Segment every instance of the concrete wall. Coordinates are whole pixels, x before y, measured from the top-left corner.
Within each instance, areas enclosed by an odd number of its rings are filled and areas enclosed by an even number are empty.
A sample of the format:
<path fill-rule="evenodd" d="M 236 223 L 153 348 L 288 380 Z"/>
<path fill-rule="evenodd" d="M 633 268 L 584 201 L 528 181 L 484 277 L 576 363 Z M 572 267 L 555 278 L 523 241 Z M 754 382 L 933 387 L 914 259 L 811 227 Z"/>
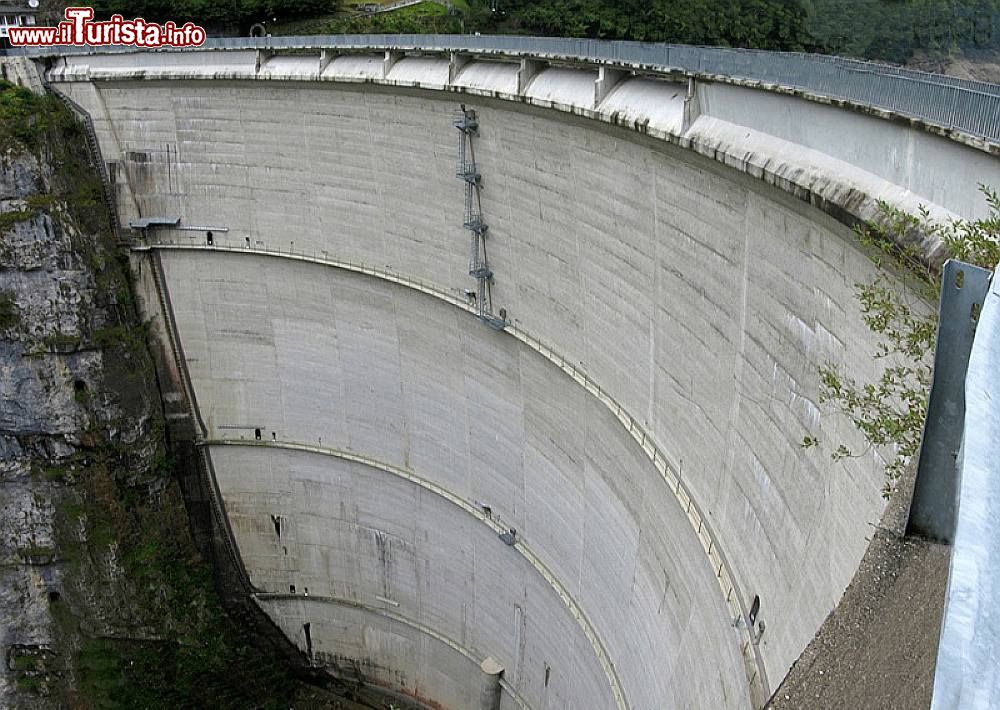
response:
<path fill-rule="evenodd" d="M 261 80 L 266 81 L 378 83 L 386 86 L 416 87 L 503 99 L 559 110 L 622 126 L 672 142 L 764 180 L 832 212 L 867 221 L 878 216 L 878 200 L 885 200 L 911 212 L 924 205 L 937 218 L 985 216 L 988 208 L 977 191 L 978 184 L 1000 184 L 1000 147 L 947 128 L 928 126 L 885 111 L 848 106 L 819 97 L 806 98 L 781 88 L 734 80 L 685 82 L 685 78 L 623 66 L 589 66 L 584 62 L 554 64 L 541 60 L 431 53 L 412 56 L 400 52 L 339 54 L 335 51 L 287 55 L 247 50 L 67 56 L 56 60 L 47 77 L 56 82 L 123 81 L 127 79 Z M 108 117 L 100 109 L 93 116 L 100 126 Z"/>
<path fill-rule="evenodd" d="M 44 93 L 44 87 L 40 67 L 29 59 L 21 57 L 12 57 L 2 56 L 0 60 L 0 77 L 16 85 L 25 87 L 38 94 Z"/>
<path fill-rule="evenodd" d="M 379 662 L 431 696 L 464 708 L 467 675 L 444 641 L 380 642 L 388 620 L 379 615 L 376 530 L 410 544 L 393 585 L 408 628 L 432 627 L 476 660 L 491 654 L 505 662 L 511 687 L 531 707 L 614 707 L 616 683 L 624 696 L 618 707 L 744 707 L 753 670 L 740 659 L 745 630 L 734 629 L 711 550 L 695 535 L 707 526 L 746 607 L 758 594 L 767 631 L 750 652 L 775 686 L 839 598 L 866 547 L 866 535 L 882 510 L 880 460 L 876 454 L 831 465 L 829 454 L 841 443 L 857 443 L 848 422 L 819 408 L 817 365 L 834 361 L 860 378 L 872 374 L 871 341 L 857 310 L 852 285 L 874 273 L 845 226 L 780 190 L 663 140 L 564 113 L 495 99 L 461 97 L 480 113 L 481 135 L 476 141 L 497 307 L 506 307 L 515 327 L 547 343 L 615 399 L 668 458 L 701 513 L 694 527 L 675 491 L 605 406 L 535 352 L 436 298 L 374 278 L 252 253 L 278 249 L 383 268 L 427 282 L 444 297 L 460 298 L 469 285 L 461 183 L 454 178 L 456 98 L 406 88 L 276 81 L 121 81 L 58 84 L 94 114 L 106 159 L 122 161 L 122 207 L 144 216 L 178 217 L 194 231 L 162 231 L 159 238 L 205 245 L 205 235 L 244 252 L 162 251 L 168 284 L 197 397 L 214 439 L 251 439 L 257 427 L 275 446 L 212 446 L 217 474 L 250 573 L 265 592 L 304 586 L 327 601 L 262 600 L 294 638 L 305 618 L 317 618 L 316 650 Z M 523 536 L 525 548 L 515 559 L 474 509 L 482 501 Z M 279 556 L 270 514 L 287 517 L 296 543 Z M 567 674 L 547 699 L 539 675 L 546 664 Z M 345 629 L 348 601 L 365 606 L 350 617 L 372 633 Z M 490 587 L 468 559 L 504 573 Z M 463 543 L 457 547 L 430 543 L 442 529 Z M 520 623 L 511 608 L 525 594 L 530 601 Z M 534 644 L 530 662 L 517 660 L 519 643 Z M 342 464 L 344 454 L 369 458 L 373 465 Z M 815 450 L 799 446 L 807 433 L 822 442 Z M 461 615 L 474 600 L 476 622 Z M 313 447 L 297 453 L 278 444 Z"/>
<path fill-rule="evenodd" d="M 175 315 L 210 438 L 253 441 L 257 427 L 265 439 L 314 445 L 316 454 L 255 447 L 214 447 L 212 456 L 244 559 L 256 585 L 268 592 L 297 591 L 377 606 L 379 595 L 400 604 L 392 611 L 505 663 L 507 681 L 534 707 L 614 707 L 608 682 L 583 631 L 541 573 L 460 506 L 398 475 L 404 473 L 427 480 L 474 508 L 484 502 L 503 528 L 511 528 L 584 612 L 613 663 L 632 707 L 741 706 L 747 699 L 737 637 L 700 544 L 659 474 L 609 411 L 548 362 L 507 336 L 489 330 L 450 304 L 366 277 L 312 265 L 251 256 L 179 253 L 164 261 Z M 429 660 L 410 649 L 399 656 L 369 653 L 393 670 L 418 678 Z M 399 470 L 397 474 L 341 461 L 334 452 L 358 453 Z M 470 707 L 460 696 L 433 694 L 448 707 Z M 560 678 L 544 695 L 544 664 Z M 271 514 L 286 519 L 288 531 L 276 536 Z M 322 642 L 341 650 L 349 641 L 335 636 Z M 392 564 L 379 546 L 393 545 Z"/>

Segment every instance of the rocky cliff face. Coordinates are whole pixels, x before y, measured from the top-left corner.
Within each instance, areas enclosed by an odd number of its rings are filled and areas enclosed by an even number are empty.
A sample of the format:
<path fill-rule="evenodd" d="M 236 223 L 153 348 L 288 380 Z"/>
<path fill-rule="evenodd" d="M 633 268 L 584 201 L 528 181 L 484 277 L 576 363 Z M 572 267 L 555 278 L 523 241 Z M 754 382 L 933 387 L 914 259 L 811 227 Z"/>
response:
<path fill-rule="evenodd" d="M 76 132 L 72 119 L 50 100 L 7 85 L 0 94 L 0 404 L 0 525 L 6 533 L 0 540 L 0 640 L 5 662 L 0 669 L 0 706 L 64 706 L 66 690 L 78 684 L 76 662 L 83 638 L 131 635 L 144 626 L 142 610 L 128 601 L 136 594 L 123 570 L 122 546 L 115 534 L 113 501 L 120 485 L 142 499 L 163 495 L 169 481 L 155 470 L 163 455 L 152 370 L 134 335 L 127 284 L 102 219 L 97 182 L 87 168 L 86 156 L 72 143 Z"/>
<path fill-rule="evenodd" d="M 55 100 L 0 83 L 0 530 L 0 654 L 0 707 L 68 707 L 263 706 L 285 702 L 295 689 L 285 665 L 245 643 L 221 611 L 211 580 L 211 570 L 200 559 L 189 534 L 188 521 L 166 444 L 154 369 L 146 347 L 145 328 L 137 318 L 128 281 L 126 257 L 114 243 L 95 174 L 89 167 L 84 138 L 72 115 Z"/>
<path fill-rule="evenodd" d="M 260 628 L 245 593 L 224 614 L 208 562 L 193 541 L 190 524 L 194 525 L 202 553 L 211 558 L 214 537 L 199 489 L 205 489 L 190 438 L 182 442 L 165 424 L 154 362 L 130 287 L 127 252 L 115 244 L 97 176 L 91 167 L 81 126 L 57 100 L 0 82 L 0 531 L 0 708 L 276 707 L 361 709 L 410 706 L 358 685 L 316 688 L 317 678 L 275 628 Z M 168 369 L 162 343 L 155 350 L 161 374 Z"/>

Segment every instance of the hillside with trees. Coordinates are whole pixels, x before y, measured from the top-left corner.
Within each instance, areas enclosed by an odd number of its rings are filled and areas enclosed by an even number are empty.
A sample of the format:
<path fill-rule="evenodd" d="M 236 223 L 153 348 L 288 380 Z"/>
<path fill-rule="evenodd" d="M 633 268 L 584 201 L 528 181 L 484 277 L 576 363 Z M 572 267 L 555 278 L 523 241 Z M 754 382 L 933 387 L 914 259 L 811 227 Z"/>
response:
<path fill-rule="evenodd" d="M 221 4 L 208 0 L 102 0 L 94 5 L 100 17 L 116 13 L 155 20 L 196 21 L 218 34 L 245 34 L 251 25 L 260 21 L 274 34 L 300 33 L 387 32 L 501 33 L 667 42 L 826 53 L 901 63 L 917 62 L 934 68 L 965 56 L 993 62 L 1000 54 L 1000 0 L 470 0 L 437 0 L 389 13 L 369 14 L 359 12 L 364 0 L 230 0 Z"/>

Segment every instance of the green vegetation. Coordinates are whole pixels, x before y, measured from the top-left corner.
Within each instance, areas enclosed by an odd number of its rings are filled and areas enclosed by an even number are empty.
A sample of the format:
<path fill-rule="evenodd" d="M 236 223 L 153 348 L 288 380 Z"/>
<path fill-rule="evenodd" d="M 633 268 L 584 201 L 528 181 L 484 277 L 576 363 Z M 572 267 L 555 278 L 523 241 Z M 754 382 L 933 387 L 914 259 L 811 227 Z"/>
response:
<path fill-rule="evenodd" d="M 26 209 L 0 214 L 0 235 L 16 223 L 33 217 L 37 211 L 53 211 L 62 206 L 66 208 L 68 218 L 77 230 L 88 235 L 105 234 L 108 224 L 101 196 L 101 185 L 99 177 L 93 174 L 87 155 L 79 149 L 79 145 L 85 145 L 83 130 L 77 123 L 74 116 L 52 95 L 39 96 L 22 87 L 0 80 L 0 151 L 11 151 L 16 154 L 27 152 L 35 154 L 42 160 L 58 167 L 54 174 L 52 188 L 49 192 L 30 195 L 26 198 Z M 91 244 L 87 251 L 94 250 Z"/>
<path fill-rule="evenodd" d="M 211 571 L 193 557 L 190 551 L 166 538 L 165 531 L 139 535 L 129 542 L 124 561 L 129 579 L 135 582 L 143 604 L 162 612 L 169 626 L 163 640 L 110 639 L 94 638 L 85 640 L 76 662 L 80 672 L 80 691 L 92 708 L 174 707 L 267 708 L 288 707 L 295 692 L 295 682 L 280 659 L 262 653 L 240 637 L 239 631 L 223 614 L 212 589 Z"/>
<path fill-rule="evenodd" d="M 46 337 L 43 342 L 49 352 L 56 352 L 63 353 L 75 351 L 80 347 L 80 337 L 76 335 L 57 333 Z"/>
<path fill-rule="evenodd" d="M 389 12 L 372 15 L 357 15 L 333 20 L 325 23 L 316 29 L 317 33 L 327 34 L 350 33 L 456 33 L 461 32 L 462 22 L 458 5 L 453 5 L 451 10 L 442 3 L 429 0 L 428 1 Z"/>
<path fill-rule="evenodd" d="M 56 167 L 48 190 L 27 196 L 25 209 L 0 214 L 0 237 L 16 223 L 47 212 L 55 223 L 70 227 L 68 232 L 73 240 L 73 251 L 83 259 L 96 282 L 97 308 L 109 307 L 119 318 L 119 322 L 105 326 L 94 333 L 73 334 L 55 333 L 45 338 L 34 351 L 69 352 L 89 346 L 91 341 L 103 349 L 109 348 L 113 340 L 125 342 L 133 350 L 145 351 L 146 330 L 129 325 L 122 319 L 134 305 L 127 277 L 127 254 L 115 252 L 103 199 L 100 178 L 94 173 L 84 148 L 86 142 L 83 131 L 72 114 L 53 95 L 40 96 L 4 81 L 0 81 L 0 150 L 10 151 L 14 154 L 33 153 L 41 160 Z M 19 318 L 15 305 L 7 294 L 0 294 L 0 330 L 18 324 Z"/>
<path fill-rule="evenodd" d="M 285 664 L 271 651 L 251 646 L 251 640 L 224 615 L 213 585 L 211 568 L 200 559 L 186 533 L 187 521 L 169 463 L 160 467 L 154 454 L 150 474 L 153 487 L 168 486 L 152 501 L 134 479 L 136 471 L 128 467 L 129 447 L 104 444 L 76 462 L 79 486 L 68 490 L 59 510 L 59 547 L 69 562 L 71 576 L 88 575 L 113 548 L 124 573 L 118 594 L 129 599 L 123 606 L 141 617 L 143 632 L 136 637 L 82 637 L 73 664 L 79 675 L 78 691 L 87 708 L 195 707 L 234 708 L 283 708 L 291 706 L 298 685 Z M 81 625 L 81 610 L 60 599 L 50 604 L 53 616 L 66 633 L 75 634 Z M 74 536 L 82 520 L 88 533 L 83 541 Z M 153 438 L 162 445 L 162 431 L 154 431 Z"/>
<path fill-rule="evenodd" d="M 89 391 L 84 387 L 80 387 L 78 388 L 74 388 L 74 398 L 77 403 L 84 405 L 88 402 L 90 398 Z"/>
<path fill-rule="evenodd" d="M 28 89 L 15 86 L 3 80 L 0 84 L 0 151 L 18 148 L 33 149 L 37 147 L 40 133 L 46 129 L 49 119 L 44 113 L 37 110 L 38 98 Z"/>
<path fill-rule="evenodd" d="M 43 468 L 43 476 L 45 480 L 55 482 L 61 482 L 65 480 L 67 475 L 66 467 L 62 466 L 48 466 Z"/>
<path fill-rule="evenodd" d="M 0 332 L 17 326 L 20 321 L 20 313 L 14 295 L 10 292 L 4 291 L 0 293 Z"/>
<path fill-rule="evenodd" d="M 42 657 L 28 653 L 14 653 L 11 658 L 12 662 L 11 664 L 12 670 L 21 672 L 28 671 L 28 672 L 40 670 L 44 667 L 45 663 Z"/>
<path fill-rule="evenodd" d="M 102 199 L 100 183 L 89 162 L 84 134 L 71 113 L 52 96 L 39 96 L 0 81 L 0 147 L 14 156 L 28 154 L 53 170 L 44 192 L 26 198 L 27 209 L 17 219 L 44 212 L 52 218 L 53 228 L 72 240 L 71 254 L 94 279 L 94 294 L 80 303 L 81 336 L 62 332 L 50 335 L 40 344 L 51 351 L 64 352 L 97 345 L 105 352 L 103 377 L 97 382 L 72 381 L 73 394 L 88 423 L 82 428 L 77 454 L 60 460 L 38 458 L 33 465 L 35 480 L 60 484 L 39 488 L 38 496 L 49 496 L 54 510 L 54 546 L 27 543 L 17 550 L 24 559 L 42 563 L 58 558 L 60 590 L 49 596 L 49 610 L 56 625 L 61 664 L 68 666 L 69 674 L 40 672 L 31 659 L 14 659 L 17 688 L 51 698 L 54 706 L 100 708 L 206 707 L 219 708 L 286 708 L 294 705 L 301 686 L 277 651 L 261 644 L 227 617 L 215 589 L 211 566 L 201 558 L 189 533 L 189 524 L 160 416 L 153 364 L 146 345 L 147 328 L 138 322 L 129 285 L 127 256 L 116 248 Z M 0 291 L 0 330 L 19 325 L 21 317 L 13 294 Z M 112 625 L 115 638 L 96 637 L 90 629 L 105 629 Z M 64 687 L 71 677 L 77 680 L 74 688 Z"/>
<path fill-rule="evenodd" d="M 39 545 L 29 545 L 20 549 L 19 553 L 22 558 L 26 560 L 47 560 L 52 559 L 55 555 L 55 551 L 52 547 Z"/>
<path fill-rule="evenodd" d="M 19 676 L 16 681 L 16 685 L 19 690 L 30 693 L 37 693 L 41 690 L 42 684 L 41 679 L 36 676 Z"/>
<path fill-rule="evenodd" d="M 822 51 L 842 55 L 899 62 L 905 62 L 918 52 L 931 57 L 944 57 L 963 49 L 983 49 L 1000 50 L 1000 2 L 995 0 L 805 0 L 812 3 L 805 27 Z"/>
<path fill-rule="evenodd" d="M 32 218 L 35 214 L 33 210 L 28 209 L 24 210 L 15 210 L 8 212 L 0 213 L 0 236 L 6 234 L 14 225 Z"/>
<path fill-rule="evenodd" d="M 477 2 L 471 22 L 481 31 L 648 41 L 666 41 L 680 43 L 800 50 L 815 46 L 805 29 L 807 9 L 799 0 L 658 0 L 644 2 L 629 0 L 500 0 L 496 13 L 488 5 Z"/>
<path fill-rule="evenodd" d="M 643 0 L 469 0 L 441 1 L 439 10 L 430 1 L 420 9 L 405 8 L 389 13 L 367 16 L 354 12 L 365 0 L 241 0 L 222 4 L 201 0 L 103 0 L 95 5 L 99 16 L 106 17 L 113 12 L 158 20 L 193 21 L 212 27 L 224 27 L 242 34 L 254 23 L 261 22 L 278 34 L 464 32 L 499 33 L 653 41 L 828 53 L 901 62 L 918 55 L 923 58 L 945 58 L 963 50 L 1000 50 L 1000 0 Z"/>
<path fill-rule="evenodd" d="M 996 31 L 1000 10 L 999 0 L 756 0 L 652 0 L 648 2 L 618 0 L 499 0 L 498 13 L 493 13 L 487 3 L 477 0 L 468 26 L 481 31 L 668 42 L 827 53 L 903 62 L 920 52 L 927 56 L 946 56 L 960 49 L 1000 49 L 1000 37 Z"/>
<path fill-rule="evenodd" d="M 956 258 L 993 270 L 1000 261 L 1000 193 L 985 186 L 980 186 L 989 207 L 989 215 L 983 219 L 971 221 L 961 220 L 936 228 Z"/>
<path fill-rule="evenodd" d="M 834 460 L 862 455 L 873 448 L 886 455 L 884 496 L 888 497 L 919 447 L 926 414 L 937 326 L 936 304 L 940 288 L 939 273 L 922 259 L 914 247 L 901 247 L 909 234 L 920 233 L 938 236 L 954 257 L 992 270 L 1000 261 L 1000 196 L 983 186 L 990 211 L 985 219 L 934 223 L 923 213 L 915 217 L 881 203 L 883 219 L 880 225 L 857 228 L 859 240 L 870 249 L 878 274 L 869 282 L 855 284 L 865 324 L 879 337 L 874 357 L 883 364 L 881 375 L 875 381 L 861 382 L 845 375 L 836 365 L 828 364 L 820 368 L 821 400 L 848 416 L 857 430 L 862 433 L 868 447 L 860 454 L 841 443 L 832 454 Z M 820 443 L 813 436 L 806 436 L 802 444 L 806 449 Z"/>
<path fill-rule="evenodd" d="M 93 336 L 94 344 L 104 350 L 108 350 L 120 344 L 124 344 L 132 349 L 139 348 L 144 348 L 149 327 L 145 324 L 138 326 L 117 325 L 104 327 L 96 330 Z"/>
<path fill-rule="evenodd" d="M 32 210 L 48 210 L 53 208 L 56 203 L 56 196 L 48 193 L 40 194 L 29 195 L 26 199 L 27 206 Z"/>
<path fill-rule="evenodd" d="M 245 31 L 252 23 L 313 17 L 332 12 L 335 8 L 337 0 L 232 0 L 222 3 L 211 0 L 97 0 L 94 5 L 96 16 L 107 17 L 116 13 L 128 18 L 141 17 L 151 21 L 163 22 L 170 20 L 180 23 L 190 21 L 208 28 L 235 27 Z"/>

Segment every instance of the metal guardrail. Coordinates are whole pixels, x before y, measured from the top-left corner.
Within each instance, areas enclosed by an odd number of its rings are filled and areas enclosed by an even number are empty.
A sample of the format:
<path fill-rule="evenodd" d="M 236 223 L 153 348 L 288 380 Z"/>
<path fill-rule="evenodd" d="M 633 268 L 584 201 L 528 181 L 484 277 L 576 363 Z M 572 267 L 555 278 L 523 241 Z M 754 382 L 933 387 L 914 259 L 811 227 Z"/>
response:
<path fill-rule="evenodd" d="M 921 72 L 878 63 L 819 55 L 622 41 L 494 35 L 371 35 L 322 35 L 297 37 L 221 38 L 207 40 L 204 49 L 345 49 L 438 50 L 551 58 L 568 58 L 586 61 L 641 65 L 657 70 L 696 75 L 709 75 L 779 86 L 889 111 L 1000 144 L 1000 85 Z M 136 51 L 130 47 L 53 47 L 11 49 L 8 53 L 36 57 Z"/>
<path fill-rule="evenodd" d="M 965 379 L 965 416 L 961 447 L 957 461 L 958 507 L 953 550 L 933 687 L 932 710 L 984 710 L 1000 707 L 1000 677 L 997 670 L 997 660 L 1000 656 L 1000 562 L 1000 279 L 994 274 L 980 314 Z"/>
<path fill-rule="evenodd" d="M 965 420 L 964 384 L 978 323 L 976 316 L 983 306 L 990 282 L 992 271 L 950 258 L 943 266 L 933 373 L 913 495 L 906 532 L 947 544 L 953 544 L 958 498 L 956 468 Z"/>

